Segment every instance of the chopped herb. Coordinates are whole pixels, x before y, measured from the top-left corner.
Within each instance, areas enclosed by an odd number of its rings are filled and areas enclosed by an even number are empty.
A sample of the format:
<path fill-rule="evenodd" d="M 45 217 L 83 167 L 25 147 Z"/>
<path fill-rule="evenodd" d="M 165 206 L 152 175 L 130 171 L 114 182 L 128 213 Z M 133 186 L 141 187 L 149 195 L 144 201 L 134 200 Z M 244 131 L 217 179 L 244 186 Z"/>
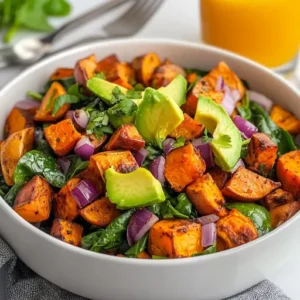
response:
<path fill-rule="evenodd" d="M 105 74 L 102 72 L 98 73 L 97 72 L 94 76 L 94 77 L 99 78 L 105 80 L 106 78 Z"/>
<path fill-rule="evenodd" d="M 43 97 L 43 96 L 42 94 L 31 91 L 28 91 L 27 94 L 27 96 L 33 99 L 34 100 L 41 101 Z"/>
<path fill-rule="evenodd" d="M 134 85 L 133 89 L 136 91 L 144 91 L 145 89 L 145 88 L 142 84 L 138 83 L 135 85 Z"/>
<path fill-rule="evenodd" d="M 112 93 L 112 97 L 110 102 L 113 104 L 117 103 L 125 99 L 126 99 L 126 95 L 122 93 L 121 89 L 117 86 L 113 88 Z"/>
<path fill-rule="evenodd" d="M 66 104 L 77 103 L 80 101 L 80 98 L 76 96 L 67 94 L 63 95 L 61 95 L 56 98 L 52 111 L 52 116 L 55 116 L 61 107 Z"/>
<path fill-rule="evenodd" d="M 249 99 L 248 94 L 246 91 L 245 95 L 242 100 L 241 99 L 242 104 L 241 106 L 237 106 L 237 108 L 239 115 L 243 118 L 247 120 L 250 120 L 252 115 L 251 110 L 249 107 Z"/>
<path fill-rule="evenodd" d="M 133 101 L 129 99 L 125 99 L 116 104 L 112 107 L 107 110 L 108 115 L 111 116 L 123 117 L 124 116 L 130 116 L 136 111 L 138 107 L 137 106 Z"/>
<path fill-rule="evenodd" d="M 126 97 L 130 99 L 141 99 L 142 97 L 142 92 L 140 91 L 132 90 L 128 90 L 126 93 Z"/>
<path fill-rule="evenodd" d="M 178 138 L 177 138 L 173 145 L 174 150 L 175 149 L 181 147 L 185 145 L 185 140 L 183 136 L 182 136 Z"/>

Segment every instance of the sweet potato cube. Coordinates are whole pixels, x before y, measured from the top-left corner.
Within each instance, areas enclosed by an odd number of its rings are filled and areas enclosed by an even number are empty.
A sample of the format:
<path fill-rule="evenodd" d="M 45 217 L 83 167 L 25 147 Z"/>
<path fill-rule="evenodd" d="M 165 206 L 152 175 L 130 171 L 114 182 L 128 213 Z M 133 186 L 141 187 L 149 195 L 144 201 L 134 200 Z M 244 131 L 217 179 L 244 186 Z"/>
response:
<path fill-rule="evenodd" d="M 131 90 L 133 88 L 132 85 L 120 78 L 117 79 L 111 82 L 114 83 L 129 90 Z"/>
<path fill-rule="evenodd" d="M 300 120 L 295 116 L 291 113 L 280 106 L 278 105 L 274 105 L 271 111 L 270 116 L 274 123 L 278 125 L 281 128 L 287 131 L 292 134 L 296 134 L 300 133 Z"/>
<path fill-rule="evenodd" d="M 190 140 L 198 137 L 201 136 L 204 130 L 204 126 L 197 121 L 193 119 L 187 114 L 185 112 L 184 116 L 184 119 L 181 124 L 170 133 L 169 136 L 176 139 L 180 137 L 184 137 L 185 141 L 189 141 Z"/>
<path fill-rule="evenodd" d="M 245 160 L 248 165 L 250 170 L 254 171 L 264 176 L 268 176 L 272 169 L 274 165 L 277 158 L 277 153 L 278 147 L 266 134 L 262 133 L 255 133 L 251 138 L 248 148 L 249 149 L 248 154 Z"/>
<path fill-rule="evenodd" d="M 83 229 L 81 225 L 74 223 L 70 221 L 58 219 L 54 219 L 50 234 L 51 235 L 56 238 L 72 245 L 80 247 L 81 243 Z"/>
<path fill-rule="evenodd" d="M 220 190 L 222 190 L 226 183 L 230 178 L 230 173 L 224 171 L 220 168 L 219 167 L 215 167 L 215 168 L 209 171 L 209 173 L 212 177 L 214 181 Z"/>
<path fill-rule="evenodd" d="M 70 119 L 66 119 L 56 124 L 51 125 L 45 128 L 44 131 L 45 136 L 49 144 L 53 150 L 57 155 L 62 156 L 66 155 L 72 151 L 78 141 L 81 137 L 81 133 L 77 132 L 71 120 Z"/>
<path fill-rule="evenodd" d="M 271 224 L 272 228 L 276 228 L 281 225 L 296 214 L 300 209 L 300 202 L 296 201 L 282 205 L 270 210 Z"/>
<path fill-rule="evenodd" d="M 226 184 L 222 191 L 223 195 L 232 199 L 243 202 L 254 202 L 259 200 L 263 198 L 273 191 L 281 186 L 281 184 L 273 181 L 267 178 L 261 176 L 243 167 L 239 167 L 230 180 Z"/>
<path fill-rule="evenodd" d="M 78 61 L 77 62 L 75 66 L 74 73 L 75 81 L 79 84 L 85 86 L 86 86 L 86 81 L 94 76 L 97 65 L 96 59 L 95 55 L 91 55 L 91 56 L 84 58 Z"/>
<path fill-rule="evenodd" d="M 72 221 L 79 215 L 79 207 L 76 200 L 72 195 L 71 192 L 75 187 L 81 180 L 78 178 L 74 178 L 70 180 L 69 180 L 65 186 L 54 196 L 54 216 L 57 218 Z"/>
<path fill-rule="evenodd" d="M 193 83 L 197 80 L 198 76 L 197 73 L 196 73 L 192 72 L 194 73 L 189 73 L 187 76 L 187 81 L 189 84 Z"/>
<path fill-rule="evenodd" d="M 156 68 L 152 76 L 152 86 L 158 89 L 158 88 L 166 86 L 178 75 L 180 74 L 186 77 L 186 73 L 183 68 L 177 65 L 170 63 L 172 64 L 164 64 Z"/>
<path fill-rule="evenodd" d="M 206 169 L 205 161 L 201 157 L 195 150 L 191 143 L 176 149 L 167 154 L 166 159 L 164 174 L 167 180 L 173 189 L 177 192 L 183 191 L 185 187 L 194 181 L 198 178 L 202 176 Z"/>
<path fill-rule="evenodd" d="M 105 227 L 109 225 L 114 219 L 120 215 L 120 213 L 116 206 L 110 202 L 108 198 L 104 197 L 102 198 L 97 200 L 85 207 L 80 210 L 80 213 L 81 217 L 91 224 L 100 227 Z"/>
<path fill-rule="evenodd" d="M 17 108 L 13 108 L 7 118 L 5 124 L 5 129 L 4 129 L 6 138 L 7 137 L 11 135 L 11 134 L 24 129 L 26 128 L 33 127 L 34 125 L 34 119 L 35 111 L 37 110 L 25 110 Z"/>
<path fill-rule="evenodd" d="M 215 214 L 221 217 L 227 214 L 225 207 L 224 209 L 225 200 L 221 192 L 214 181 L 209 173 L 205 174 L 192 183 L 187 187 L 186 192 L 189 198 L 195 207 L 198 213 L 201 215 Z"/>
<path fill-rule="evenodd" d="M 219 220 L 216 225 L 217 229 L 218 245 L 218 251 L 233 248 L 246 243 L 250 242 L 258 237 L 258 233 L 256 228 L 252 221 L 248 218 L 235 209 L 232 209 L 228 215 L 220 219 Z"/>
<path fill-rule="evenodd" d="M 151 259 L 150 255 L 145 251 L 141 251 L 143 252 L 140 252 L 137 256 L 138 259 Z"/>
<path fill-rule="evenodd" d="M 187 97 L 186 103 L 181 106 L 182 110 L 186 113 L 192 117 L 194 117 L 196 110 L 198 102 L 199 96 L 208 97 L 218 104 L 222 102 L 224 96 L 223 92 L 214 91 L 216 90 L 206 81 L 206 77 L 203 77 L 198 81 L 194 87 L 189 93 Z"/>
<path fill-rule="evenodd" d="M 25 184 L 21 190 L 18 193 L 16 197 L 13 209 L 22 217 L 27 221 L 31 223 L 41 222 L 47 220 L 49 217 L 51 209 L 52 193 L 51 187 L 47 181 L 43 178 L 39 176 L 34 176 L 29 182 Z"/>
<path fill-rule="evenodd" d="M 21 157 L 26 153 L 32 149 L 34 137 L 34 128 L 32 127 L 30 128 L 26 128 L 20 131 L 14 133 L 9 136 L 1 145 L 1 156 L 0 154 L 1 162 L 1 167 L 4 178 L 7 185 L 12 186 L 14 183 L 14 172 L 18 162 Z"/>
<path fill-rule="evenodd" d="M 172 258 L 191 257 L 193 254 L 200 253 L 203 251 L 202 243 L 201 226 L 200 224 L 186 220 L 163 220 L 154 224 L 150 230 L 149 236 L 149 240 L 148 249 L 150 255 L 154 255 L 167 257 Z"/>
<path fill-rule="evenodd" d="M 55 116 L 52 115 L 52 111 L 56 100 L 59 96 L 66 94 L 66 92 L 64 88 L 61 84 L 57 82 L 53 82 L 50 87 L 49 89 L 43 98 L 42 101 L 40 108 L 36 111 L 35 118 L 36 121 L 49 122 L 55 121 L 63 117 L 64 115 L 68 110 L 70 106 L 69 104 L 64 104 L 58 111 L 55 115 Z"/>
<path fill-rule="evenodd" d="M 50 80 L 53 81 L 60 80 L 68 78 L 73 77 L 74 73 L 74 69 L 68 68 L 57 68 L 55 72 L 51 75 Z"/>
<path fill-rule="evenodd" d="M 132 83 L 135 79 L 135 72 L 133 68 L 130 64 L 125 62 L 115 64 L 107 73 L 106 71 L 106 79 L 109 81 L 115 82 L 115 81 L 119 80 L 127 83 L 128 84 Z"/>
<path fill-rule="evenodd" d="M 105 150 L 111 150 L 120 149 L 137 151 L 144 147 L 145 146 L 145 142 L 141 135 L 139 133 L 135 126 L 132 124 L 125 124 L 123 125 L 117 129 L 108 142 L 105 147 Z"/>
<path fill-rule="evenodd" d="M 265 197 L 265 199 L 263 199 L 262 204 L 269 210 L 270 210 L 282 205 L 296 201 L 296 200 L 292 194 L 292 193 L 285 191 L 281 189 L 277 189 Z"/>
<path fill-rule="evenodd" d="M 106 78 L 108 74 L 109 74 L 110 70 L 116 68 L 114 67 L 120 63 L 120 62 L 116 55 L 114 54 L 111 55 L 106 57 L 97 63 L 96 72 L 99 73 L 101 72 L 105 74 Z"/>
<path fill-rule="evenodd" d="M 132 65 L 136 73 L 138 81 L 145 85 L 145 86 L 149 86 L 151 85 L 151 81 L 152 75 L 155 70 L 161 63 L 159 58 L 157 54 L 153 53 L 148 53 L 144 55 L 139 57 L 138 57 L 133 60 Z"/>
<path fill-rule="evenodd" d="M 281 156 L 279 158 L 277 162 L 276 170 L 278 179 L 279 179 L 282 184 L 284 190 L 291 192 L 297 199 L 300 198 L 300 150 L 295 150 L 297 151 L 292 151 Z"/>

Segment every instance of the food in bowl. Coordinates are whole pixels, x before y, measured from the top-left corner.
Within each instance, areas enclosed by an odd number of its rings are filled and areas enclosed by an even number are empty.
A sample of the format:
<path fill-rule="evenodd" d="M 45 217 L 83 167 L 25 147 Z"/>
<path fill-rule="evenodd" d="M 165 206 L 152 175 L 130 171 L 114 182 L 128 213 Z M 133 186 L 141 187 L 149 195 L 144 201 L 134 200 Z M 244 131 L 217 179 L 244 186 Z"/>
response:
<path fill-rule="evenodd" d="M 94 55 L 79 60 L 73 69 L 59 68 L 50 77 L 42 93 L 28 92 L 33 99 L 18 102 L 8 115 L 5 125 L 5 139 L 1 144 L 1 192 L 5 201 L 24 219 L 64 242 L 93 251 L 124 257 L 161 259 L 188 257 L 208 254 L 236 247 L 252 241 L 274 229 L 293 216 L 299 209 L 300 155 L 296 145 L 300 131 L 300 121 L 292 114 L 260 94 L 253 91 L 223 61 L 210 71 L 187 69 L 168 60 L 163 61 L 154 53 L 146 53 L 129 63 L 120 61 L 115 55 L 111 55 L 98 62 Z"/>

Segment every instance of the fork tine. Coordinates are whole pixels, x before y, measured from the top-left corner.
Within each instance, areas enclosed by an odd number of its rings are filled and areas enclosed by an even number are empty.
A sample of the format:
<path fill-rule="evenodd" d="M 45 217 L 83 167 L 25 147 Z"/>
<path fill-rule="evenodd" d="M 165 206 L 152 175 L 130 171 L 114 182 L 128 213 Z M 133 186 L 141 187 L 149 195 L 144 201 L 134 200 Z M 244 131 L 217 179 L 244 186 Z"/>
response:
<path fill-rule="evenodd" d="M 148 8 L 150 9 L 146 10 L 144 19 L 146 18 L 147 20 L 150 19 L 151 16 L 155 13 L 162 3 L 164 1 L 158 0 L 152 0 L 152 5 Z"/>
<path fill-rule="evenodd" d="M 140 0 L 135 3 L 137 4 L 134 4 L 132 8 L 127 11 L 123 16 L 124 17 L 128 18 L 128 17 L 137 15 L 140 10 L 143 9 L 145 2 L 146 1 L 141 0 Z M 148 2 L 147 4 L 151 1 L 147 1 Z"/>

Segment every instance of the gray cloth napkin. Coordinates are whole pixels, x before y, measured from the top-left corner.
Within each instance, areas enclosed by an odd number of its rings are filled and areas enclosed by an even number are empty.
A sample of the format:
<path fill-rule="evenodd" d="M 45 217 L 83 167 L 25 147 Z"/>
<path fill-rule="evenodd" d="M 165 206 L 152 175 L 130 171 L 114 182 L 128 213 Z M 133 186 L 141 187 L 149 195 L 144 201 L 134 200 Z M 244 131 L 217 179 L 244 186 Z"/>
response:
<path fill-rule="evenodd" d="M 4 267 L 8 269 L 6 281 L 7 300 L 62 300 L 60 299 L 69 300 L 87 300 L 87 299 L 73 294 L 56 286 L 38 275 L 31 270 L 23 263 L 19 260 L 13 251 L 0 236 L 0 268 Z M 266 280 L 252 287 L 244 292 L 235 296 L 229 298 L 226 300 L 292 300 L 285 295 L 273 284 Z"/>

